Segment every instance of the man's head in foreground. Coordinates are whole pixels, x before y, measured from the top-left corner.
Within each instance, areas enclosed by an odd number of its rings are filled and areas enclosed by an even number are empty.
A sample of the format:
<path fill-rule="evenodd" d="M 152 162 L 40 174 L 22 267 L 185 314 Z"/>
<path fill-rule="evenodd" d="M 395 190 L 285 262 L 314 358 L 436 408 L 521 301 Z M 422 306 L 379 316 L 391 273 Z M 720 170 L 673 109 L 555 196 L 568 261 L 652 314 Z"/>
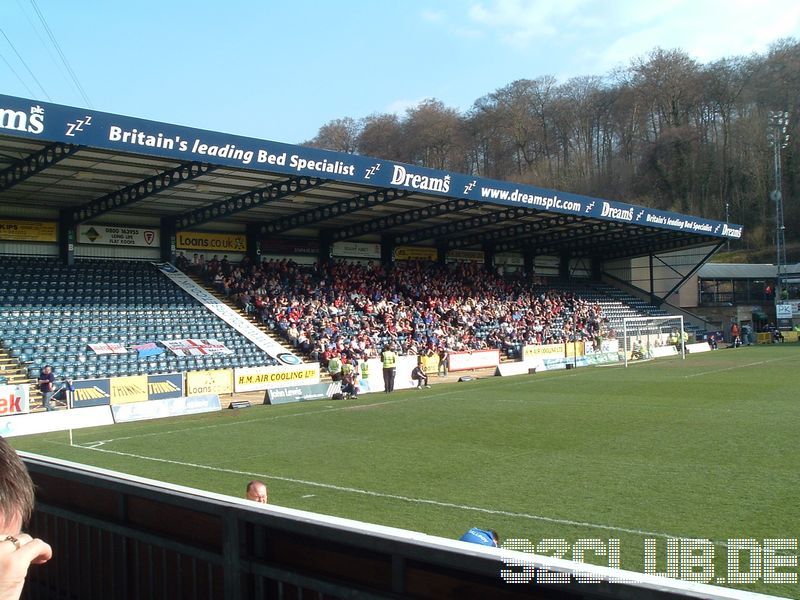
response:
<path fill-rule="evenodd" d="M 0 534 L 13 536 L 19 533 L 23 523 L 27 521 L 32 512 L 34 504 L 34 493 L 33 484 L 27 470 L 15 451 L 4 438 L 0 438 Z"/>
<path fill-rule="evenodd" d="M 246 495 L 247 499 L 255 502 L 267 504 L 268 502 L 268 491 L 266 486 L 262 481 L 254 480 L 247 484 Z"/>
<path fill-rule="evenodd" d="M 39 539 L 34 539 L 21 531 L 23 524 L 31 515 L 34 503 L 34 493 L 33 484 L 25 466 L 14 450 L 4 439 L 0 437 L 0 597 L 4 600 L 16 600 L 20 598 L 30 565 L 46 563 L 51 557 L 52 551 L 49 545 Z"/>

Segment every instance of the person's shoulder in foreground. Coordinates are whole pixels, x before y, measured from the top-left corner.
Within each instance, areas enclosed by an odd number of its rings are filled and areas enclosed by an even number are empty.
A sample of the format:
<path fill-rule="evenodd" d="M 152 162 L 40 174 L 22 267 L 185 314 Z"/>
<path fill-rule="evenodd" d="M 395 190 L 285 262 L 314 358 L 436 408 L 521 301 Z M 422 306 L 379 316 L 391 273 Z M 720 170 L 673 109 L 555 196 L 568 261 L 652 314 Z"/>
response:
<path fill-rule="evenodd" d="M 34 493 L 33 484 L 24 464 L 6 440 L 0 437 L 0 599 L 5 600 L 16 600 L 20 598 L 30 565 L 46 563 L 52 556 L 52 550 L 48 544 L 21 531 L 23 523 L 31 516 L 34 503 Z"/>

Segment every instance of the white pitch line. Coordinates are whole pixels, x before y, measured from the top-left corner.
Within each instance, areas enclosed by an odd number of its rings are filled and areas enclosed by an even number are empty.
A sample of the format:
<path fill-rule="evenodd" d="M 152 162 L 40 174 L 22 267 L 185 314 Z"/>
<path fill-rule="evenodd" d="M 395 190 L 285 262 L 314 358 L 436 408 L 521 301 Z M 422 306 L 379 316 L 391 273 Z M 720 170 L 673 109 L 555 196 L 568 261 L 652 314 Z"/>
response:
<path fill-rule="evenodd" d="M 793 359 L 797 359 L 796 355 L 771 359 L 740 365 L 733 366 L 689 375 L 685 375 L 684 378 L 689 378 L 701 376 L 745 368 L 749 367 L 758 366 L 769 363 Z"/>
<path fill-rule="evenodd" d="M 95 447 L 78 445 L 78 448 L 143 460 L 175 465 L 249 477 L 281 481 L 337 491 L 406 502 L 482 513 L 487 514 L 526 519 L 564 525 L 584 527 L 667 539 L 688 537 L 633 528 L 628 528 L 545 516 L 472 506 L 423 498 L 417 498 L 356 488 L 281 476 L 217 467 L 201 464 L 147 456 Z M 726 543 L 714 542 L 715 545 L 725 547 Z"/>
<path fill-rule="evenodd" d="M 221 427 L 236 426 L 288 418 L 319 415 L 334 412 L 344 411 L 367 406 L 374 406 L 392 404 L 413 400 L 422 400 L 452 395 L 459 393 L 455 390 L 450 392 L 444 392 L 428 395 L 416 395 L 398 399 L 385 401 L 368 405 L 355 405 L 331 407 L 320 410 L 310 410 L 302 412 L 258 417 L 250 419 L 192 427 L 188 427 L 163 431 L 157 431 L 88 442 L 81 444 L 85 447 L 98 446 L 119 441 L 179 433 L 188 433 Z"/>

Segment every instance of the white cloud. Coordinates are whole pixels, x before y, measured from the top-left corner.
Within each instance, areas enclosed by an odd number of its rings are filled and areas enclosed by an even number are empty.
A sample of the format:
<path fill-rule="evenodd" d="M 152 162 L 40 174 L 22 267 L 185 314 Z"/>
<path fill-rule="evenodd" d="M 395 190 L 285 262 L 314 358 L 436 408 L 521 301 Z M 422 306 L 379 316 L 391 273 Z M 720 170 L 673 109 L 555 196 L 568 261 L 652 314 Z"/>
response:
<path fill-rule="evenodd" d="M 588 0 L 488 0 L 470 5 L 467 16 L 474 24 L 496 32 L 500 39 L 513 45 L 523 47 L 536 38 L 553 36 L 558 34 L 565 23 L 579 14 Z"/>
<path fill-rule="evenodd" d="M 420 14 L 423 21 L 430 23 L 438 23 L 442 22 L 445 18 L 445 14 L 443 11 L 430 9 L 423 9 Z"/>
<path fill-rule="evenodd" d="M 437 27 L 439 31 L 444 31 L 456 37 L 470 39 L 477 39 L 483 37 L 484 33 L 481 29 L 471 26 L 465 26 L 459 23 L 443 10 L 423 9 L 420 13 L 420 18 L 427 24 Z"/>
<path fill-rule="evenodd" d="M 397 99 L 388 104 L 384 110 L 385 113 L 394 114 L 403 117 L 407 110 L 417 106 L 427 98 L 424 97 L 413 100 L 409 99 Z"/>
<path fill-rule="evenodd" d="M 594 2 L 587 0 L 480 0 L 473 3 L 466 12 L 466 20 L 489 37 L 523 52 L 541 53 L 544 41 L 553 61 L 556 57 L 568 60 L 576 70 L 598 73 L 630 61 L 657 47 L 682 49 L 701 62 L 708 62 L 722 57 L 764 52 L 774 40 L 784 37 L 800 37 L 800 2 L 780 0 L 661 0 L 652 2 L 637 0 L 615 0 L 611 2 Z"/>
<path fill-rule="evenodd" d="M 800 35 L 800 3 L 789 6 L 779 2 L 726 2 L 724 8 L 717 2 L 691 2 L 687 0 L 673 2 L 668 12 L 661 14 L 633 13 L 623 25 L 624 32 L 597 56 L 603 68 L 627 62 L 632 58 L 643 55 L 656 46 L 681 49 L 700 62 L 705 63 L 721 58 L 766 51 L 771 43 L 779 38 Z"/>

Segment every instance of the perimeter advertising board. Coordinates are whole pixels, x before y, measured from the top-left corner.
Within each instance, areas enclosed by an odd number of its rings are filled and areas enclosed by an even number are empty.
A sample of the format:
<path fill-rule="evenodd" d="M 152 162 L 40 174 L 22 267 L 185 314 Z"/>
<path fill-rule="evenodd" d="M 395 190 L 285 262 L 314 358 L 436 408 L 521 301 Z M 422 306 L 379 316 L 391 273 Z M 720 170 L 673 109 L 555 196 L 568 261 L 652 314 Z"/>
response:
<path fill-rule="evenodd" d="M 485 261 L 485 254 L 483 251 L 461 250 L 449 250 L 446 255 L 446 262 L 451 263 L 461 262 L 483 264 Z"/>
<path fill-rule="evenodd" d="M 314 239 L 296 238 L 270 238 L 261 240 L 260 244 L 262 253 L 267 254 L 290 255 L 319 255 L 320 251 L 320 245 L 319 240 Z"/>
<path fill-rule="evenodd" d="M 10 219 L 0 219 L 0 240 L 11 241 L 52 242 L 57 242 L 57 223 L 54 221 L 34 221 Z"/>
<path fill-rule="evenodd" d="M 176 248 L 182 250 L 212 251 L 217 251 L 221 253 L 230 252 L 244 253 L 247 249 L 246 236 L 242 234 L 232 234 L 205 232 L 186 231 L 178 231 L 176 238 Z"/>
<path fill-rule="evenodd" d="M 111 387 L 110 380 L 106 378 L 99 379 L 79 380 L 73 382 L 72 403 L 72 408 L 83 408 L 107 405 L 111 404 Z"/>
<path fill-rule="evenodd" d="M 585 342 L 581 341 L 577 342 L 567 342 L 565 345 L 566 356 L 568 357 L 583 356 L 585 353 Z"/>
<path fill-rule="evenodd" d="M 149 247 L 160 247 L 160 237 L 159 230 L 154 228 L 142 228 L 118 226 L 94 225 L 77 225 L 77 242 L 82 244 L 99 245 Z"/>
<path fill-rule="evenodd" d="M 494 255 L 494 264 L 497 266 L 503 265 L 504 266 L 524 266 L 524 259 L 521 255 L 517 254 L 509 253 L 499 253 Z"/>
<path fill-rule="evenodd" d="M 0 417 L 23 414 L 30 412 L 29 399 L 29 385 L 25 384 L 23 385 L 0 385 Z"/>
<path fill-rule="evenodd" d="M 787 302 L 776 304 L 776 318 L 777 322 L 776 324 L 779 329 L 790 329 L 792 326 L 792 318 L 793 312 L 792 305 Z"/>
<path fill-rule="evenodd" d="M 113 424 L 113 420 L 110 407 L 106 405 L 87 408 L 41 412 L 18 415 L 0 419 L 0 437 L 13 437 L 40 433 L 109 425 Z"/>
<path fill-rule="evenodd" d="M 320 379 L 320 367 L 318 362 L 291 366 L 274 366 L 238 368 L 234 370 L 234 388 L 235 392 L 258 391 L 272 388 L 285 387 L 289 384 L 294 385 L 317 384 Z"/>
<path fill-rule="evenodd" d="M 184 395 L 184 382 L 182 373 L 172 373 L 168 374 L 151 375 L 147 376 L 147 387 L 148 395 L 147 400 L 149 401 L 180 397 Z"/>
<path fill-rule="evenodd" d="M 337 257 L 345 257 L 371 259 L 381 259 L 381 245 L 377 243 L 363 243 L 342 241 L 332 243 L 332 256 Z"/>
<path fill-rule="evenodd" d="M 704 342 L 698 343 L 686 344 L 686 352 L 692 354 L 711 351 L 711 349 L 708 343 Z"/>
<path fill-rule="evenodd" d="M 557 358 L 565 356 L 565 348 L 563 343 L 560 344 L 523 345 L 522 354 L 523 360 L 530 360 L 546 358 Z"/>
<path fill-rule="evenodd" d="M 192 396 L 208 394 L 216 394 L 221 395 L 233 393 L 233 369 L 221 369 L 219 370 L 191 371 L 186 374 L 186 391 L 188 396 Z"/>
<path fill-rule="evenodd" d="M 430 247 L 408 246 L 397 246 L 394 250 L 394 260 L 399 261 L 428 261 L 435 262 L 438 257 L 438 252 L 437 248 Z"/>
<path fill-rule="evenodd" d="M 455 371 L 468 370 L 491 367 L 496 367 L 500 362 L 499 350 L 477 350 L 470 352 L 454 352 L 449 354 L 449 371 Z"/>
<path fill-rule="evenodd" d="M 146 375 L 139 376 L 116 377 L 110 379 L 110 389 L 111 405 L 141 402 L 148 401 L 148 379 Z"/>
<path fill-rule="evenodd" d="M 264 403 L 272 405 L 332 398 L 333 395 L 341 392 L 341 381 L 336 382 L 301 385 L 286 387 L 279 387 L 267 389 L 265 394 Z"/>
<path fill-rule="evenodd" d="M 183 374 L 164 374 L 162 375 L 146 375 L 73 381 L 72 404 L 73 408 L 81 408 L 111 404 L 114 405 L 143 402 L 152 400 L 183 396 Z"/>
<path fill-rule="evenodd" d="M 110 406 L 113 417 L 115 423 L 153 419 L 217 411 L 221 410 L 221 403 L 218 394 L 202 394 L 198 396 L 170 398 L 141 403 L 123 404 Z"/>

